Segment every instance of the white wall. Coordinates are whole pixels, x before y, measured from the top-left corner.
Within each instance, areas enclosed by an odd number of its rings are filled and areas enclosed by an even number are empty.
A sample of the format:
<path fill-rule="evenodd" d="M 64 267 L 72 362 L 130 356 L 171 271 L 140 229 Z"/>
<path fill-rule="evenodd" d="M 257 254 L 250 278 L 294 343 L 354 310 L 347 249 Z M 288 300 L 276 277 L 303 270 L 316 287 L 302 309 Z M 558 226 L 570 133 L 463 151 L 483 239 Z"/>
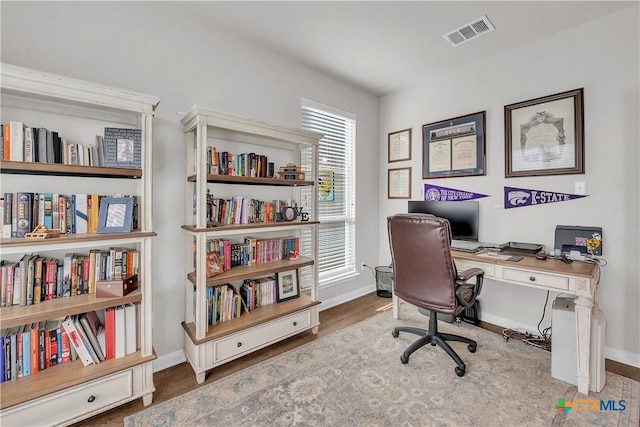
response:
<path fill-rule="evenodd" d="M 185 359 L 182 350 L 185 265 L 182 240 L 184 175 L 184 141 L 178 112 L 184 112 L 195 104 L 234 114 L 290 126 L 299 126 L 301 96 L 357 114 L 357 164 L 374 165 L 378 163 L 378 98 L 323 75 L 313 70 L 209 27 L 199 26 L 179 16 L 179 3 L 139 2 L 1 2 L 2 62 L 18 65 L 159 96 L 161 100 L 154 123 L 154 227 L 158 235 L 153 244 L 154 271 L 153 275 L 154 347 L 159 357 L 154 368 L 163 368 Z M 374 168 L 359 167 L 357 173 L 357 202 L 358 224 L 357 261 L 374 265 L 377 258 L 377 173 Z M 373 276 L 366 271 L 353 279 L 321 290 L 320 299 L 331 303 L 372 290 Z"/>
<path fill-rule="evenodd" d="M 637 5 L 622 11 L 520 48 L 482 61 L 383 98 L 380 105 L 380 168 L 386 170 L 387 133 L 409 127 L 413 128 L 412 161 L 406 166 L 412 166 L 412 200 L 422 199 L 422 125 L 454 117 L 486 110 L 486 176 L 437 179 L 429 183 L 492 195 L 480 200 L 480 240 L 497 243 L 512 241 L 541 243 L 552 249 L 556 224 L 594 226 L 603 227 L 603 256 L 609 263 L 603 270 L 598 302 L 607 319 L 606 358 L 640 367 L 639 266 L 640 255 L 639 184 L 639 13 Z M 504 178 L 504 105 L 574 89 L 584 87 L 585 151 L 585 174 L 540 177 Z M 481 318 L 492 323 L 536 331 L 545 303 L 546 292 L 488 281 L 481 297 Z M 506 210 L 502 208 L 502 187 L 509 186 L 573 193 L 575 181 L 586 181 L 588 197 L 568 202 Z M 379 260 L 381 265 L 390 261 L 384 217 L 399 212 L 406 212 L 407 202 L 386 199 L 386 176 L 382 173 L 380 180 Z M 542 328 L 550 325 L 552 294 Z M 462 56 L 466 48 L 473 49 L 473 42 L 456 48 Z"/>

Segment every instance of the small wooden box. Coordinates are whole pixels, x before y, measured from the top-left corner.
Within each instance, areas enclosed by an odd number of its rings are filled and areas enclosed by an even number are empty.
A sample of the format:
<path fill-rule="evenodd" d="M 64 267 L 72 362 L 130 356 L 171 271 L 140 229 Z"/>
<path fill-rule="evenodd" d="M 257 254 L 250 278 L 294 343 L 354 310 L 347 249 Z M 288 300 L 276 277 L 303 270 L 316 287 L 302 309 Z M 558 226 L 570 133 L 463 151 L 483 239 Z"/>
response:
<path fill-rule="evenodd" d="M 135 290 L 138 288 L 138 275 L 132 275 L 120 280 L 101 280 L 96 282 L 96 297 L 101 298 L 105 298 L 122 297 Z"/>

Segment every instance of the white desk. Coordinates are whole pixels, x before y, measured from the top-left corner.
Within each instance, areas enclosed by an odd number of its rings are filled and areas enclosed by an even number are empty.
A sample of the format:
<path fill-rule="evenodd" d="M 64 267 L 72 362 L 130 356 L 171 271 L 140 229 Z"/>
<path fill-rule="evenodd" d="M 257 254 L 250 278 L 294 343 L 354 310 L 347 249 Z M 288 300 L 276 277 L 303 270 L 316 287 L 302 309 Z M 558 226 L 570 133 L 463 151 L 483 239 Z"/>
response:
<path fill-rule="evenodd" d="M 590 376 L 590 361 L 591 317 L 594 305 L 596 288 L 599 280 L 599 270 L 596 264 L 575 261 L 571 265 L 555 259 L 542 260 L 525 256 L 520 262 L 511 262 L 496 258 L 492 258 L 463 252 L 451 251 L 459 271 L 474 267 L 482 269 L 485 273 L 485 278 L 507 283 L 576 295 L 575 303 L 577 350 L 577 374 L 578 392 L 585 394 L 589 394 Z M 399 306 L 399 298 L 393 293 L 393 312 L 394 318 L 398 318 Z M 601 385 L 604 386 L 604 377 Z"/>

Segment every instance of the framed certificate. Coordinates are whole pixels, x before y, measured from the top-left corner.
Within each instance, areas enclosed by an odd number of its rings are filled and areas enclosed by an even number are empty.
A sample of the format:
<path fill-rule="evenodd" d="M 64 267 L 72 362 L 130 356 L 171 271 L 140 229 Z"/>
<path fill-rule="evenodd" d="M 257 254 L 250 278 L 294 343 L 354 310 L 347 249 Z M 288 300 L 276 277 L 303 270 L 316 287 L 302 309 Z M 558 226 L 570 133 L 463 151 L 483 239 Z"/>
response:
<path fill-rule="evenodd" d="M 485 162 L 485 111 L 423 125 L 423 179 L 463 176 L 486 175 Z"/>
<path fill-rule="evenodd" d="M 404 130 L 393 132 L 388 134 L 388 162 L 394 162 L 407 160 L 411 160 L 411 134 L 412 130 L 410 128 Z"/>
<path fill-rule="evenodd" d="M 388 169 L 388 199 L 411 199 L 411 167 L 405 168 Z"/>
<path fill-rule="evenodd" d="M 571 174 L 584 174 L 583 107 L 583 88 L 573 90 L 504 106 L 505 122 L 505 177 Z"/>

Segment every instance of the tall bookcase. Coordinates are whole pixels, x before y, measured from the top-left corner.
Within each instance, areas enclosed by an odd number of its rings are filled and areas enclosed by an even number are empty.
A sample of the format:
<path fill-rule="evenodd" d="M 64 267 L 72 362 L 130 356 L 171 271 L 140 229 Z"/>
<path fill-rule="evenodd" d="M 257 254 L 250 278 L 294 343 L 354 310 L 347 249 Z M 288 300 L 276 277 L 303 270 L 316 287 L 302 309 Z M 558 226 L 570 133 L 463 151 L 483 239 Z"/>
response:
<path fill-rule="evenodd" d="M 99 298 L 93 293 L 56 298 L 29 305 L 13 305 L 0 308 L 0 321 L 3 332 L 18 327 L 133 303 L 137 310 L 137 351 L 122 357 L 109 359 L 85 367 L 80 360 L 54 365 L 36 373 L 0 383 L 0 402 L 2 425 L 68 425 L 135 399 L 142 398 L 145 405 L 150 405 L 154 390 L 152 362 L 156 358 L 152 345 L 152 323 L 151 240 L 156 234 L 152 228 L 152 118 L 159 101 L 157 97 L 1 63 L 2 122 L 18 121 L 30 126 L 54 129 L 70 141 L 90 145 L 95 143 L 97 135 L 103 135 L 106 126 L 141 130 L 141 167 L 133 169 L 17 161 L 0 161 L 1 193 L 31 192 L 68 194 L 133 195 L 138 201 L 138 227 L 135 231 L 110 234 L 85 233 L 67 234 L 43 240 L 31 240 L 13 237 L 0 239 L 1 259 L 6 262 L 16 262 L 26 253 L 61 260 L 66 253 L 88 254 L 93 249 L 104 250 L 114 247 L 125 248 L 139 253 L 138 289 L 123 297 Z"/>
<path fill-rule="evenodd" d="M 307 330 L 318 331 L 318 289 L 317 246 L 318 230 L 316 192 L 312 191 L 318 176 L 318 144 L 323 134 L 235 116 L 195 105 L 182 120 L 186 143 L 185 225 L 187 253 L 185 291 L 184 350 L 199 383 L 203 383 L 207 371 L 276 342 Z M 242 313 L 239 317 L 210 325 L 208 319 L 207 289 L 230 283 L 237 291 L 245 279 L 255 279 L 293 270 L 300 272 L 300 297 L 267 305 Z M 206 274 L 207 241 L 211 239 L 226 239 L 234 243 L 242 243 L 247 236 L 257 239 L 276 239 L 284 237 L 298 237 L 302 243 L 299 258 L 236 266 L 212 277 Z M 222 220 L 215 225 L 207 221 L 207 197 L 209 191 L 216 200 L 238 197 L 257 200 L 287 200 L 291 206 L 295 201 L 308 215 L 308 220 L 302 221 L 299 216 L 295 221 L 244 222 L 241 218 L 226 224 Z M 249 172 L 252 163 L 243 156 L 263 155 L 274 164 L 276 174 L 281 166 L 293 164 L 300 166 L 303 155 L 313 167 L 304 171 L 304 179 L 279 179 Z M 219 153 L 227 153 L 246 160 L 246 171 L 231 175 L 216 173 L 210 166 L 213 148 Z"/>

